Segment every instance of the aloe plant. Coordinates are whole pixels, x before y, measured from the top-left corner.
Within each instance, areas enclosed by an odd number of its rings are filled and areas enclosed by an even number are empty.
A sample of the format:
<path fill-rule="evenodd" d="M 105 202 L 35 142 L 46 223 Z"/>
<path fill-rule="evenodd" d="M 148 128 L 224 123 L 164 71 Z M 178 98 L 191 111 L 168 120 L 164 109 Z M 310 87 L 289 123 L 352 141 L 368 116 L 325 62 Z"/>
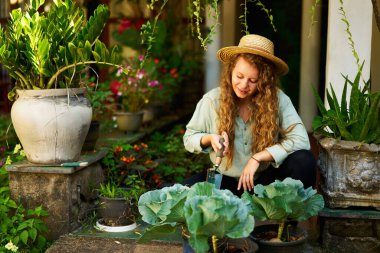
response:
<path fill-rule="evenodd" d="M 63 88 L 70 87 L 78 87 L 80 83 L 73 78 L 81 76 L 85 67 L 91 64 L 102 64 L 120 67 L 117 63 L 121 60 L 116 46 L 110 50 L 98 39 L 109 17 L 109 9 L 104 5 L 99 5 L 88 21 L 82 9 L 76 5 L 74 0 L 54 0 L 48 12 L 39 12 L 40 7 L 44 4 L 46 0 L 31 0 L 25 11 L 20 8 L 13 10 L 10 14 L 9 24 L 5 27 L 0 27 L 0 63 L 7 69 L 9 73 L 16 81 L 15 88 L 8 94 L 9 100 L 13 98 L 15 89 L 47 89 L 55 87 Z"/>
<path fill-rule="evenodd" d="M 360 68 L 353 82 L 346 76 L 342 75 L 345 81 L 341 99 L 339 102 L 331 85 L 331 93 L 327 90 L 327 99 L 330 109 L 326 108 L 322 100 L 318 95 L 315 89 L 313 91 L 317 101 L 317 105 L 321 115 L 315 117 L 312 126 L 314 131 L 326 137 L 330 137 L 343 140 L 380 144 L 380 123 L 379 119 L 380 99 L 380 92 L 371 93 L 369 81 L 365 82 L 361 90 L 360 85 L 361 72 L 364 62 Z M 349 106 L 347 103 L 347 91 L 348 83 L 351 87 L 351 91 L 349 101 Z"/>

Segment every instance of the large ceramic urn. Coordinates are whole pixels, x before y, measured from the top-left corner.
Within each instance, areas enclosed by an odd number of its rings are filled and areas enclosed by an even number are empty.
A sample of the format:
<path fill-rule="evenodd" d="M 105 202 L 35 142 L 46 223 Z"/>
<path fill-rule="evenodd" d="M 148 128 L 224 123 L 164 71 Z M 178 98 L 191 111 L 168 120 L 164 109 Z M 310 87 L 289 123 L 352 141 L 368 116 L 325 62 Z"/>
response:
<path fill-rule="evenodd" d="M 333 208 L 343 208 L 356 206 L 369 207 L 373 207 L 380 210 L 380 145 L 370 144 L 366 144 L 358 142 L 337 140 L 332 138 L 324 138 L 319 140 L 320 151 L 319 152 L 319 166 L 321 170 L 321 186 L 325 201 L 327 206 Z"/>
<path fill-rule="evenodd" d="M 65 162 L 69 162 L 78 161 L 90 124 L 92 115 L 92 108 L 89 102 L 84 95 L 84 89 L 45 89 L 41 90 L 17 90 L 18 99 L 14 102 L 11 111 L 11 115 L 13 126 L 26 154 L 28 161 L 40 164 L 57 164 Z"/>

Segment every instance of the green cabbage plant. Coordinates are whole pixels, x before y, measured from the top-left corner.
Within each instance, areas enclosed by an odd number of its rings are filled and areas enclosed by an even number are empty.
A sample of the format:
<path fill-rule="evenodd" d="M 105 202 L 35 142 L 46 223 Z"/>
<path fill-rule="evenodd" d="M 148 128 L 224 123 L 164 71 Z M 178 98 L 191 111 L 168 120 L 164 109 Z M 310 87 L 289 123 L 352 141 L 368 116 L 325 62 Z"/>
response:
<path fill-rule="evenodd" d="M 254 194 L 251 196 L 248 192 L 244 192 L 241 199 L 248 201 L 251 207 L 251 214 L 257 219 L 262 221 L 269 220 L 279 223 L 277 238 L 281 239 L 286 220 L 287 221 L 303 221 L 313 216 L 317 215 L 320 210 L 324 207 L 324 201 L 323 197 L 310 187 L 305 189 L 302 182 L 288 177 L 282 181 L 278 180 L 266 186 L 259 184 L 254 187 Z"/>
<path fill-rule="evenodd" d="M 177 184 L 157 190 L 150 191 L 145 193 L 140 197 L 138 205 L 142 220 L 151 225 L 144 232 L 138 241 L 141 242 L 146 242 L 164 235 L 165 236 L 178 231 L 178 227 L 182 229 L 183 233 L 189 235 L 189 243 L 196 252 L 206 252 L 210 249 L 209 244 L 209 239 L 212 238 L 213 250 L 216 253 L 216 238 L 221 238 L 225 237 L 234 238 L 239 238 L 246 237 L 254 230 L 254 218 L 250 213 L 249 205 L 241 199 L 234 195 L 228 190 L 223 190 L 215 189 L 214 185 L 207 182 L 195 183 L 191 188 Z"/>

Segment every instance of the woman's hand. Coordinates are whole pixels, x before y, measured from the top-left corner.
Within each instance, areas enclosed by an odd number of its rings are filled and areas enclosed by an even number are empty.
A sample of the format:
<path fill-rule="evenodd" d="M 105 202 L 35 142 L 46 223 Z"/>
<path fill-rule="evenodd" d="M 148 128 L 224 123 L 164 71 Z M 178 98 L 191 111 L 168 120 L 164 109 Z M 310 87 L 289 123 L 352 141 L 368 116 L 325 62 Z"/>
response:
<path fill-rule="evenodd" d="M 250 191 L 254 188 L 254 176 L 260 164 L 259 160 L 257 160 L 252 158 L 251 157 L 243 170 L 241 175 L 239 179 L 237 190 L 240 190 L 242 186 L 245 192 L 247 190 Z"/>
<path fill-rule="evenodd" d="M 215 134 L 211 134 L 204 136 L 201 140 L 201 144 L 205 146 L 211 145 L 211 146 L 216 153 L 221 149 L 222 149 L 222 144 L 221 146 L 220 140 L 223 136 L 224 140 L 224 143 L 223 141 L 224 149 L 223 156 L 225 156 L 229 151 L 229 143 L 228 136 L 226 132 L 222 132 L 222 135 Z"/>

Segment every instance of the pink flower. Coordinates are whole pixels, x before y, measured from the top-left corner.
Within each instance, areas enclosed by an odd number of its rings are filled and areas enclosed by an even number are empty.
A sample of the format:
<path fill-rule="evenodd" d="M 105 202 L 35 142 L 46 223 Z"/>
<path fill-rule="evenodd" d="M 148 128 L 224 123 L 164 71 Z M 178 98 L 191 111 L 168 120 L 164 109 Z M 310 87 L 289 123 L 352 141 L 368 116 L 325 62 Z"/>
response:
<path fill-rule="evenodd" d="M 120 77 L 119 76 L 123 73 L 123 68 L 119 68 L 117 71 L 116 76 Z"/>
<path fill-rule="evenodd" d="M 138 79 L 142 79 L 144 77 L 145 73 L 145 71 L 144 70 L 140 70 L 137 74 L 136 76 Z"/>
<path fill-rule="evenodd" d="M 148 86 L 150 87 L 154 87 L 158 85 L 160 83 L 156 80 L 148 82 Z"/>
<path fill-rule="evenodd" d="M 144 55 L 139 55 L 138 59 L 140 60 L 138 61 L 143 61 L 144 59 Z"/>

